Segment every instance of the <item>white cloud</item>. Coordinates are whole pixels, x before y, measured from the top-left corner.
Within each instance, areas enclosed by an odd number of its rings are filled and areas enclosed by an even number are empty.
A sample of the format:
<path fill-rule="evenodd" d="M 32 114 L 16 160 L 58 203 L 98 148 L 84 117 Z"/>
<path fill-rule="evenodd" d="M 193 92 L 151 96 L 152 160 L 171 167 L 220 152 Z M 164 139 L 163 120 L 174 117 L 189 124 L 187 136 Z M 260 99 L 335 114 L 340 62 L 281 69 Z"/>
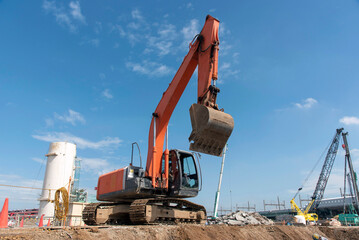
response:
<path fill-rule="evenodd" d="M 98 34 L 102 31 L 102 23 L 101 22 L 97 22 L 95 24 L 94 31 L 97 35 Z"/>
<path fill-rule="evenodd" d="M 192 10 L 194 9 L 192 3 L 188 3 L 187 5 L 186 3 L 186 8 Z"/>
<path fill-rule="evenodd" d="M 227 41 L 224 40 L 220 42 L 220 48 L 219 55 L 221 56 L 225 56 L 232 52 L 232 45 L 227 42 Z"/>
<path fill-rule="evenodd" d="M 149 45 L 144 51 L 145 54 L 155 52 L 160 56 L 163 56 L 168 54 L 172 52 L 170 51 L 173 51 L 173 43 L 170 41 L 157 41 L 157 38 L 155 37 L 149 37 L 148 40 L 148 45 Z"/>
<path fill-rule="evenodd" d="M 100 40 L 96 38 L 94 39 L 92 39 L 88 40 L 88 43 L 96 47 L 98 47 L 100 43 Z"/>
<path fill-rule="evenodd" d="M 222 84 L 223 84 L 223 79 L 226 78 L 230 77 L 237 78 L 240 72 L 241 71 L 237 69 L 233 69 L 232 64 L 228 62 L 223 62 L 219 67 L 218 73 L 219 75 L 217 82 L 217 83 Z"/>
<path fill-rule="evenodd" d="M 163 24 L 165 25 L 161 25 L 158 31 L 159 37 L 169 39 L 174 39 L 176 36 L 176 27 L 174 25 L 170 24 Z"/>
<path fill-rule="evenodd" d="M 101 168 L 107 167 L 110 164 L 106 161 L 108 160 L 97 158 L 81 158 L 81 164 L 82 168 L 87 169 L 95 170 Z"/>
<path fill-rule="evenodd" d="M 118 25 L 119 24 L 113 25 L 111 23 L 110 27 L 111 25 L 111 32 L 117 32 L 119 33 L 121 37 L 126 37 L 126 33 L 123 28 L 122 26 Z"/>
<path fill-rule="evenodd" d="M 344 124 L 347 125 L 359 125 L 359 118 L 353 116 L 349 117 L 350 116 L 346 116 L 342 118 L 339 121 L 339 122 Z"/>
<path fill-rule="evenodd" d="M 222 37 L 230 34 L 230 30 L 227 29 L 225 23 L 222 22 L 219 26 L 219 35 Z"/>
<path fill-rule="evenodd" d="M 166 55 L 170 53 L 176 53 L 175 49 L 176 50 L 173 46 L 173 42 L 177 37 L 176 27 L 174 25 L 170 24 L 162 24 L 164 25 L 160 25 L 156 36 L 147 35 L 147 39 L 148 39 L 147 43 L 148 45 L 144 52 L 146 53 L 155 52 L 159 55 L 162 56 Z"/>
<path fill-rule="evenodd" d="M 184 50 L 188 50 L 189 44 L 197 33 L 199 33 L 199 27 L 198 20 L 194 19 L 181 29 L 177 29 L 175 25 L 166 22 L 162 23 L 157 23 L 149 24 L 144 21 L 141 13 L 137 10 L 133 10 L 131 14 L 133 19 L 131 22 L 124 22 L 121 24 L 110 24 L 111 32 L 116 32 L 123 38 L 127 39 L 131 46 L 134 46 L 139 43 L 142 43 L 140 47 L 145 46 L 143 53 L 147 54 L 151 53 L 160 56 L 164 56 L 170 54 L 176 54 L 180 49 Z M 114 44 L 115 48 L 119 47 L 119 44 Z"/>
<path fill-rule="evenodd" d="M 190 42 L 193 40 L 194 36 L 200 32 L 199 27 L 199 23 L 197 19 L 192 19 L 188 25 L 182 28 L 181 32 L 183 35 L 184 40 L 183 45 L 188 47 Z"/>
<path fill-rule="evenodd" d="M 129 28 L 136 30 L 140 28 L 141 27 L 139 23 L 131 22 L 126 26 Z"/>
<path fill-rule="evenodd" d="M 353 148 L 355 149 L 350 149 L 351 155 L 357 157 L 359 157 L 359 149 Z"/>
<path fill-rule="evenodd" d="M 46 160 L 44 159 L 39 158 L 35 157 L 33 157 L 32 160 L 41 164 L 46 164 Z"/>
<path fill-rule="evenodd" d="M 221 70 L 225 70 L 230 68 L 231 66 L 231 64 L 227 62 L 224 62 L 220 67 Z"/>
<path fill-rule="evenodd" d="M 84 139 L 80 137 L 75 136 L 69 133 L 59 132 L 49 132 L 41 135 L 32 135 L 32 137 L 38 140 L 49 142 L 53 142 L 64 141 L 72 142 L 76 144 L 78 148 L 83 149 L 99 149 L 107 147 L 116 147 L 123 141 L 116 137 L 107 137 L 103 140 L 96 142 Z"/>
<path fill-rule="evenodd" d="M 117 24 L 115 25 L 110 24 L 111 30 L 111 32 L 115 32 L 119 33 L 120 37 L 125 38 L 127 39 L 129 43 L 133 46 L 143 38 L 144 33 L 138 33 L 136 32 L 132 29 L 128 29 L 125 31 L 123 27 Z M 141 30 L 143 29 L 142 27 Z"/>
<path fill-rule="evenodd" d="M 143 17 L 141 13 L 138 9 L 136 9 L 132 11 L 131 14 L 132 18 L 138 20 L 143 20 Z"/>
<path fill-rule="evenodd" d="M 344 180 L 344 171 L 343 169 L 333 168 L 329 177 L 327 185 L 324 194 L 324 198 L 328 198 L 333 197 L 340 196 L 340 188 L 344 189 L 343 188 Z M 310 196 L 312 196 L 316 187 L 316 186 L 320 173 L 319 171 L 314 171 L 309 179 L 309 181 L 304 185 L 302 191 L 301 189 L 301 194 L 306 194 Z M 298 191 L 293 189 L 288 191 L 289 192 L 294 194 Z"/>
<path fill-rule="evenodd" d="M 54 113 L 55 118 L 62 121 L 70 123 L 75 126 L 77 121 L 83 124 L 86 122 L 84 118 L 80 113 L 75 111 L 71 109 L 69 109 L 68 112 L 68 114 L 60 115 L 56 113 Z"/>
<path fill-rule="evenodd" d="M 168 75 L 173 73 L 173 70 L 169 67 L 165 65 L 159 63 L 153 62 L 144 61 L 141 63 L 136 63 L 128 62 L 126 63 L 126 67 L 135 72 L 150 76 L 163 76 Z"/>
<path fill-rule="evenodd" d="M 110 166 L 109 162 L 107 160 L 99 158 L 81 158 L 81 169 L 83 169 L 85 171 L 94 173 L 98 175 L 113 171 L 115 168 Z"/>
<path fill-rule="evenodd" d="M 69 6 L 71 10 L 72 11 L 70 11 L 73 18 L 80 21 L 80 22 L 85 23 L 85 17 L 82 15 L 81 10 L 80 3 L 77 1 L 71 1 L 69 4 Z"/>
<path fill-rule="evenodd" d="M 54 126 L 54 120 L 50 118 L 47 118 L 45 119 L 46 127 L 50 127 Z"/>
<path fill-rule="evenodd" d="M 358 169 L 359 167 L 359 149 L 353 148 L 354 149 L 350 149 L 351 156 L 354 168 L 354 169 Z"/>
<path fill-rule="evenodd" d="M 309 98 L 305 99 L 302 103 L 295 103 L 295 106 L 301 109 L 310 109 L 314 105 L 318 103 L 318 101 L 313 98 Z"/>
<path fill-rule="evenodd" d="M 105 89 L 102 93 L 102 97 L 103 96 L 108 99 L 112 99 L 113 97 L 114 96 L 110 93 L 109 89 Z"/>
<path fill-rule="evenodd" d="M 100 40 L 97 38 L 90 39 L 84 38 L 85 39 L 78 44 L 83 45 L 90 45 L 96 47 L 98 47 L 100 44 Z"/>
<path fill-rule="evenodd" d="M 106 79 L 106 75 L 104 73 L 100 73 L 99 76 L 101 80 L 102 80 Z"/>
<path fill-rule="evenodd" d="M 41 191 L 40 189 L 34 189 L 20 188 L 0 186 L 0 203 L 3 204 L 5 197 L 10 199 L 11 208 L 14 209 L 34 208 L 34 206 L 38 205 L 38 198 L 40 197 Z M 42 188 L 42 180 L 24 178 L 23 176 L 11 174 L 0 174 L 0 184 L 9 185 L 21 186 L 35 188 Z"/>
<path fill-rule="evenodd" d="M 69 9 L 66 9 L 62 6 L 57 6 L 55 2 L 56 1 L 50 1 L 44 0 L 42 7 L 47 13 L 51 13 L 55 17 L 56 21 L 59 25 L 67 27 L 70 31 L 71 32 L 76 32 L 78 27 L 78 23 L 85 24 L 85 18 L 82 14 L 81 12 L 80 3 L 77 1 L 71 1 L 69 5 Z"/>

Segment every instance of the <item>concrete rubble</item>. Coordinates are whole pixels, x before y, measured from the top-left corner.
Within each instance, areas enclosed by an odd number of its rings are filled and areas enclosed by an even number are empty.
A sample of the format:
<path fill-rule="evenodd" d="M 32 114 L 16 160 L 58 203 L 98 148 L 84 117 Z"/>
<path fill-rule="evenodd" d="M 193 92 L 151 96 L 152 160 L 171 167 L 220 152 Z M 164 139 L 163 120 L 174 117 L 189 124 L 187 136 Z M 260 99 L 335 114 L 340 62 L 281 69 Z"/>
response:
<path fill-rule="evenodd" d="M 255 212 L 251 212 L 237 211 L 218 218 L 209 220 L 208 223 L 211 224 L 220 224 L 237 225 L 241 226 L 248 225 L 273 225 L 273 221 L 265 217 L 260 215 L 260 214 Z"/>

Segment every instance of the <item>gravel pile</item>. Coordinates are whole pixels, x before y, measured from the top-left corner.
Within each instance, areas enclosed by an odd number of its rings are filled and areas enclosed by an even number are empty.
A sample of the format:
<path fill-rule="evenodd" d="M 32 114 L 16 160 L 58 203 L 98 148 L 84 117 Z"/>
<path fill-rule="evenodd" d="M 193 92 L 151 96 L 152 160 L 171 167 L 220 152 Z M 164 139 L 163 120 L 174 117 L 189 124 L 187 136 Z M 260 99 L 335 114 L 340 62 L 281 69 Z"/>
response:
<path fill-rule="evenodd" d="M 238 225 L 242 226 L 247 225 L 272 225 L 273 221 L 265 217 L 260 215 L 260 214 L 255 212 L 251 212 L 237 211 L 218 218 L 209 220 L 209 224 L 219 224 Z"/>

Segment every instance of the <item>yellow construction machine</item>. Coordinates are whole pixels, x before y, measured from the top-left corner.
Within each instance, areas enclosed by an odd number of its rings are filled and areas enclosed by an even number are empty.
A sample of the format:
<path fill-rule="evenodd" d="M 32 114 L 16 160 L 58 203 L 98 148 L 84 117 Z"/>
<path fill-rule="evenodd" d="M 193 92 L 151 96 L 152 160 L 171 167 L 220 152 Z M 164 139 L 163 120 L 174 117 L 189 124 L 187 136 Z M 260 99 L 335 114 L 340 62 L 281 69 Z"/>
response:
<path fill-rule="evenodd" d="M 297 215 L 304 216 L 305 220 L 308 222 L 317 222 L 318 220 L 318 215 L 315 213 L 308 213 L 308 212 L 315 200 L 314 197 L 309 203 L 304 211 L 302 211 L 294 201 L 295 197 L 290 201 L 292 211 L 293 210 L 297 212 Z"/>

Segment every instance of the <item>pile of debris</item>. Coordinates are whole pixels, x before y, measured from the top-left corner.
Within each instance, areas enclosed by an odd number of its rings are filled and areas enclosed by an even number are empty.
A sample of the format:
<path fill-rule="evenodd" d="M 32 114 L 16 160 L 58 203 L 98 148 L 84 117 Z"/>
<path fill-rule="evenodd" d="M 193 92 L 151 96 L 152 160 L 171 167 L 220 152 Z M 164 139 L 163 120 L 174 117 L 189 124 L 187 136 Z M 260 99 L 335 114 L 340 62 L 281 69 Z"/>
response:
<path fill-rule="evenodd" d="M 237 225 L 241 226 L 248 225 L 272 225 L 273 221 L 255 212 L 251 212 L 237 211 L 217 218 L 208 220 L 209 225 L 210 224 L 220 224 Z"/>

